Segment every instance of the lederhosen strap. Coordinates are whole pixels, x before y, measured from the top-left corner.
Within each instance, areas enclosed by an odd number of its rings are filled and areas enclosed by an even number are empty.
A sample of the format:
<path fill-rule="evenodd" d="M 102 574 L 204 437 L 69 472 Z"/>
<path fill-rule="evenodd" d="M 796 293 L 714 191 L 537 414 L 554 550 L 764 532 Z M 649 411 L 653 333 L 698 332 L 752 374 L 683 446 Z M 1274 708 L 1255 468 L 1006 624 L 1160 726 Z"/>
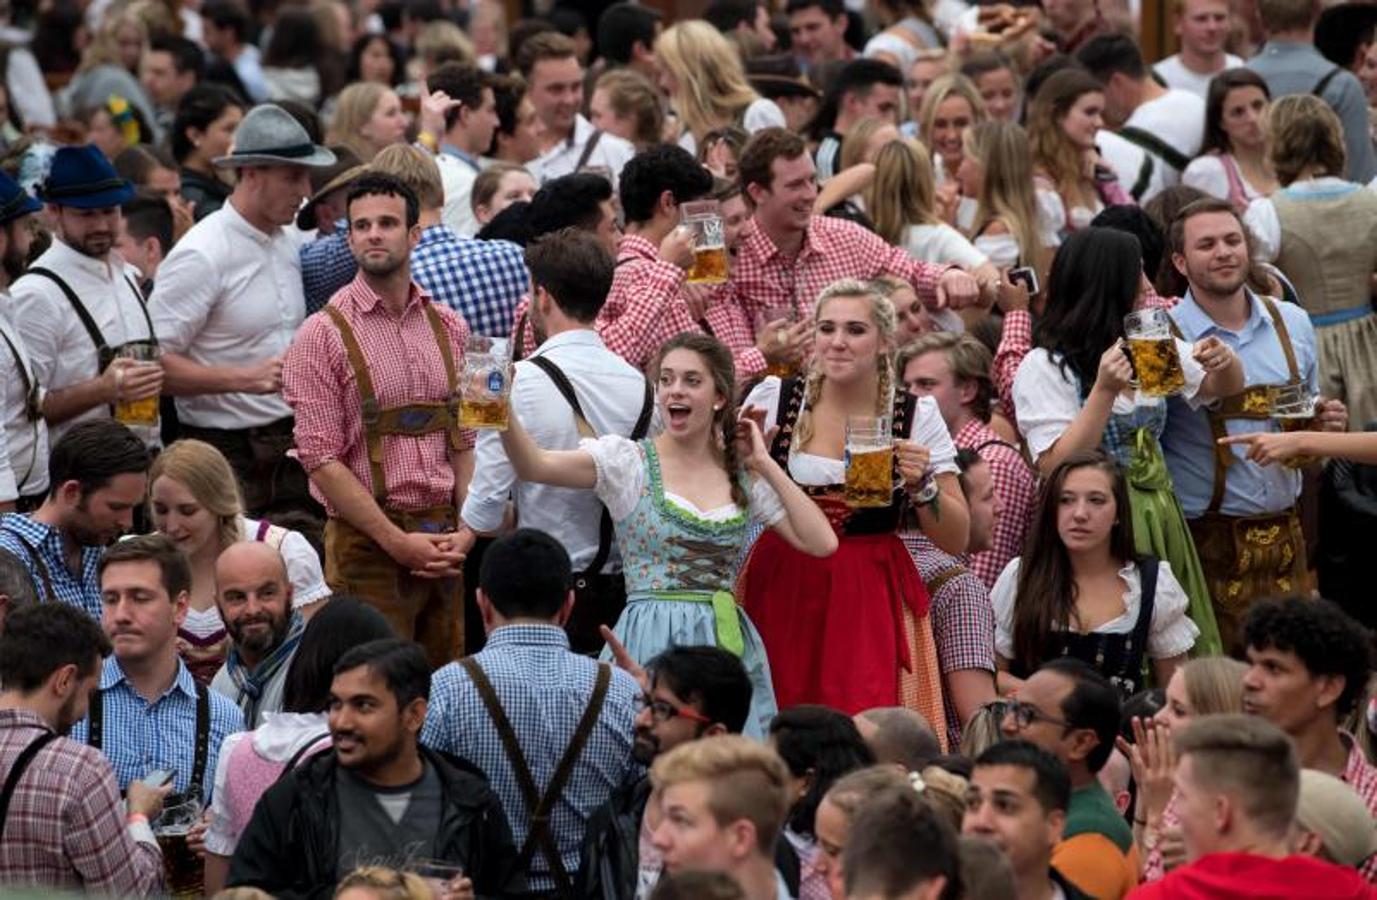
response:
<path fill-rule="evenodd" d="M 19 542 L 24 548 L 30 560 L 36 569 L 42 581 L 47 602 L 54 603 L 59 601 L 54 589 L 50 571 L 34 547 L 20 537 Z"/>
<path fill-rule="evenodd" d="M 588 140 L 576 163 L 573 171 L 576 173 L 583 169 L 595 151 L 603 134 L 602 129 L 595 129 Z"/>
<path fill-rule="evenodd" d="M 41 411 L 38 406 L 37 399 L 37 384 L 28 369 L 16 346 L 4 330 L 0 328 L 0 337 L 14 360 L 16 369 L 21 382 L 25 399 L 25 417 L 27 421 L 36 422 L 41 418 Z"/>
<path fill-rule="evenodd" d="M 471 679 L 495 726 L 522 794 L 530 825 L 526 839 L 520 849 L 516 867 L 518 871 L 527 871 L 537 845 L 546 859 L 559 896 L 571 896 L 572 882 L 550 829 L 550 820 L 555 800 L 560 797 L 576 763 L 590 737 L 605 700 L 612 676 L 610 664 L 599 663 L 594 689 L 569 745 L 556 767 L 549 784 L 542 794 L 522 753 L 518 738 L 491 683 L 473 657 L 467 657 L 460 663 Z"/>
<path fill-rule="evenodd" d="M 448 400 L 444 403 L 414 403 L 396 407 L 380 408 L 366 360 L 353 330 L 343 313 L 331 304 L 322 308 L 335 324 L 340 334 L 350 366 L 354 373 L 361 402 L 361 414 L 375 500 L 382 509 L 387 507 L 386 475 L 383 465 L 383 435 L 421 436 L 443 430 L 448 432 L 451 449 L 459 450 L 458 376 L 454 356 L 440 316 L 431 303 L 423 303 L 422 308 L 439 347 L 449 387 Z"/>
<path fill-rule="evenodd" d="M 538 366 L 551 380 L 573 411 L 578 432 L 582 438 L 597 438 L 597 433 L 583 412 L 574 387 L 566 375 L 552 360 L 545 356 L 530 357 L 529 362 Z M 585 578 L 599 574 L 610 556 L 614 533 L 614 524 L 606 506 L 602 505 L 599 530 L 599 545 L 594 558 L 588 567 L 575 577 Z M 630 436 L 632 441 L 639 441 L 647 434 L 653 409 L 654 393 L 648 379 L 644 386 L 645 395 L 642 409 Z"/>
<path fill-rule="evenodd" d="M 1319 79 L 1311 91 L 1313 96 L 1321 97 L 1333 79 L 1342 71 L 1342 67 L 1336 65 L 1323 76 Z"/>
<path fill-rule="evenodd" d="M 210 699 L 208 690 L 204 684 L 196 683 L 196 724 L 193 766 L 188 791 L 195 789 L 199 791 L 203 783 L 208 759 L 210 732 Z M 91 693 L 89 705 L 87 744 L 97 750 L 103 750 L 103 690 L 98 688 Z"/>
<path fill-rule="evenodd" d="M 956 564 L 938 572 L 931 580 L 927 581 L 926 586 L 930 597 L 935 598 L 938 592 L 953 579 L 970 571 L 964 565 Z"/>
<path fill-rule="evenodd" d="M 1146 653 L 1148 636 L 1155 608 L 1155 595 L 1160 565 L 1160 561 L 1155 557 L 1149 557 L 1141 560 L 1139 564 L 1140 582 L 1140 607 L 1138 617 L 1132 632 L 1133 647 L 1141 653 Z"/>
<path fill-rule="evenodd" d="M 81 301 L 67 282 L 54 272 L 44 267 L 36 266 L 28 269 L 26 272 L 46 278 L 56 284 L 69 302 L 96 349 L 98 360 L 98 372 L 104 372 L 115 356 L 115 349 L 109 346 L 86 306 Z M 156 345 L 157 339 L 141 290 L 129 280 L 127 274 L 124 279 L 138 300 L 138 306 L 144 317 L 148 328 L 149 341 Z"/>
<path fill-rule="evenodd" d="M 1119 129 L 1118 135 L 1148 153 L 1154 154 L 1179 172 L 1184 170 L 1189 164 L 1190 158 L 1158 136 L 1139 128 L 1131 126 Z"/>
<path fill-rule="evenodd" d="M 45 731 L 22 750 L 12 765 L 0 793 L 0 838 L 2 838 L 11 802 L 19 781 L 37 754 L 48 744 L 59 736 L 53 731 Z"/>

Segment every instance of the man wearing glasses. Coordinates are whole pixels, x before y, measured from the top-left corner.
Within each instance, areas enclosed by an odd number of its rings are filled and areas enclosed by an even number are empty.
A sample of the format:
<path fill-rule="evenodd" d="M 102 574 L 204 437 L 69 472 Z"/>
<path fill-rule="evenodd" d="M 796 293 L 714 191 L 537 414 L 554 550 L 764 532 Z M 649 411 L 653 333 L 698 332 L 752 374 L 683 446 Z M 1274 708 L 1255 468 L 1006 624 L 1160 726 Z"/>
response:
<path fill-rule="evenodd" d="M 1113 751 L 1120 720 L 1120 703 L 1117 689 L 1102 675 L 1077 659 L 1057 659 L 1042 666 L 1020 688 L 1017 699 L 1006 703 L 1000 729 L 1005 738 L 1029 741 L 1059 758 L 1069 770 L 1072 790 L 1062 838 L 1052 856 L 1052 866 L 1085 893 L 1101 898 L 1122 898 L 1136 885 L 1140 868 L 1132 832 L 1096 776 Z"/>

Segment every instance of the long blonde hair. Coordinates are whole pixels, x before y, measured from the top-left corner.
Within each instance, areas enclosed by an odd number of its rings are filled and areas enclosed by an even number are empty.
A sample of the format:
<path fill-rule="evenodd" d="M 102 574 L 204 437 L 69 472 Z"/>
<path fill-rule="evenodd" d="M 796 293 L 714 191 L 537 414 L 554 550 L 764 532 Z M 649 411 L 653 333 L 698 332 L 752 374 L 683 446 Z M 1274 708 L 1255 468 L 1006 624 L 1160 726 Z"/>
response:
<path fill-rule="evenodd" d="M 905 230 L 914 224 L 936 224 L 939 220 L 935 213 L 935 185 L 930 155 L 921 142 L 913 139 L 890 141 L 882 147 L 876 157 L 874 178 L 863 194 L 867 212 L 878 234 L 892 245 L 901 243 Z"/>
<path fill-rule="evenodd" d="M 1200 716 L 1242 712 L 1242 681 L 1248 667 L 1242 662 L 1231 657 L 1213 656 L 1190 660 L 1181 667 L 1187 698 L 1190 705 L 1192 718 Z"/>
<path fill-rule="evenodd" d="M 182 484 L 192 495 L 198 504 L 217 519 L 217 538 L 221 550 L 241 539 L 241 520 L 243 513 L 243 504 L 234 472 L 224 455 L 211 444 L 196 439 L 182 439 L 173 443 L 154 459 L 149 471 L 147 481 L 149 493 L 158 478 L 166 476 Z"/>
<path fill-rule="evenodd" d="M 748 82 L 740 57 L 731 44 L 714 26 L 703 20 L 687 20 L 676 24 L 665 30 L 655 42 L 655 51 L 659 62 L 670 72 L 678 86 L 672 98 L 675 109 L 696 140 L 700 140 L 711 130 L 735 123 L 749 106 L 761 97 Z"/>
<path fill-rule="evenodd" d="M 124 68 L 118 37 L 120 31 L 127 27 L 137 29 L 146 53 L 149 41 L 148 27 L 139 10 L 127 5 L 120 9 L 107 11 L 103 22 L 85 51 L 79 64 L 78 73 L 106 64 Z"/>
<path fill-rule="evenodd" d="M 1063 197 L 1085 197 L 1081 151 L 1066 134 L 1062 123 L 1078 100 L 1087 94 L 1104 92 L 1104 87 L 1087 72 L 1079 69 L 1065 69 L 1050 76 L 1039 89 L 1032 103 L 1028 118 L 1028 135 L 1034 163 L 1045 171 Z"/>
<path fill-rule="evenodd" d="M 339 93 L 335 115 L 330 128 L 327 143 L 346 146 L 354 152 L 363 163 L 371 162 L 378 150 L 362 135 L 362 128 L 367 125 L 385 94 L 391 90 L 388 86 L 372 82 L 355 82 Z"/>
<path fill-rule="evenodd" d="M 958 73 L 952 73 L 938 77 L 933 81 L 924 95 L 918 115 L 922 138 L 930 142 L 933 123 L 939 106 L 954 95 L 967 101 L 972 111 L 972 127 L 986 121 L 985 106 L 978 89 L 972 80 Z"/>
<path fill-rule="evenodd" d="M 965 138 L 966 152 L 981 169 L 983 174 L 972 231 L 973 238 L 992 222 L 999 221 L 1006 226 L 1018 245 L 1020 259 L 1026 266 L 1035 264 L 1042 250 L 1038 227 L 1037 206 L 1032 174 L 1031 155 L 1027 134 L 1019 124 L 999 121 L 988 121 L 968 130 Z"/>
<path fill-rule="evenodd" d="M 877 415 L 890 415 L 894 400 L 894 378 L 895 336 L 897 329 L 897 315 L 891 302 L 866 283 L 853 279 L 842 279 L 833 283 L 823 290 L 814 307 L 814 321 L 827 303 L 836 298 L 864 298 L 871 302 L 871 318 L 881 336 L 882 345 L 877 357 L 878 388 L 876 394 L 875 410 Z M 796 447 L 803 448 L 813 436 L 812 410 L 820 399 L 825 378 L 816 354 L 806 377 L 804 407 L 799 413 L 796 429 Z"/>

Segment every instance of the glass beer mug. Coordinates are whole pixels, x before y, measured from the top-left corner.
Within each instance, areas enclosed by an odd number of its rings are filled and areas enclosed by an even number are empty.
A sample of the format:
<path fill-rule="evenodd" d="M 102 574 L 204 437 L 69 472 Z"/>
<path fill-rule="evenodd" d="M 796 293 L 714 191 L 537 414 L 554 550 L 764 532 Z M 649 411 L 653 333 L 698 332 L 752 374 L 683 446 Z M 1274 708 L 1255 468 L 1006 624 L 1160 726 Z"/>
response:
<path fill-rule="evenodd" d="M 201 857 L 188 846 L 188 836 L 191 829 L 201 818 L 202 806 L 194 791 L 188 794 L 184 802 L 164 808 L 152 827 L 163 856 L 166 894 L 173 898 L 198 898 L 202 896 L 204 884 L 204 863 Z"/>
<path fill-rule="evenodd" d="M 1318 398 L 1306 384 L 1286 384 L 1270 390 L 1271 409 L 1270 414 L 1282 432 L 1289 432 L 1317 430 L 1316 409 Z M 1304 468 L 1315 461 L 1313 457 L 1302 457 L 1298 456 L 1282 463 L 1289 468 Z"/>
<path fill-rule="evenodd" d="M 460 412 L 460 425 L 467 428 L 504 430 L 508 427 L 510 393 L 512 381 L 512 367 L 506 341 L 486 338 L 475 338 L 470 341 L 465 353 Z"/>
<path fill-rule="evenodd" d="M 853 416 L 847 416 L 845 452 L 845 500 L 852 508 L 872 508 L 889 506 L 893 500 L 894 483 L 893 478 L 894 445 L 889 416 Z"/>
<path fill-rule="evenodd" d="M 160 401 L 158 394 L 138 400 L 121 400 L 115 404 L 113 413 L 115 420 L 127 425 L 152 426 L 158 424 Z M 132 341 L 122 345 L 115 350 L 115 357 L 135 360 L 141 365 L 159 365 L 160 349 L 157 343 L 152 341 Z"/>
<path fill-rule="evenodd" d="M 1128 314 L 1124 321 L 1127 348 L 1137 380 L 1139 393 L 1149 397 L 1167 397 L 1179 393 L 1185 386 L 1185 378 L 1167 312 L 1160 309 L 1143 309 Z"/>
<path fill-rule="evenodd" d="M 694 284 L 718 284 L 726 282 L 728 277 L 728 258 L 725 242 L 725 229 L 718 202 L 710 200 L 681 203 L 682 224 L 692 230 L 694 237 L 694 262 L 686 277 L 686 282 Z"/>

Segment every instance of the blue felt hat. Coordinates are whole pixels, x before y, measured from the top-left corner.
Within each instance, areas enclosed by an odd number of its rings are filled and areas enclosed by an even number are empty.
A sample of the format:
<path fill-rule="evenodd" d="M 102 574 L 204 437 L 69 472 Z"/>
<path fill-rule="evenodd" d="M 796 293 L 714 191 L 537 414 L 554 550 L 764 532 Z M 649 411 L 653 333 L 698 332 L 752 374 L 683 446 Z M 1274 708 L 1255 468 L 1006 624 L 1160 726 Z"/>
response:
<path fill-rule="evenodd" d="M 43 208 L 42 204 L 6 174 L 0 171 L 0 224 L 5 224 L 24 215 L 38 212 Z"/>
<path fill-rule="evenodd" d="M 41 187 L 40 195 L 44 201 L 58 205 L 82 209 L 101 209 L 119 206 L 134 196 L 134 190 L 129 182 L 119 177 L 112 165 L 94 144 L 89 145 L 60 147 L 54 154 L 48 176 Z"/>

